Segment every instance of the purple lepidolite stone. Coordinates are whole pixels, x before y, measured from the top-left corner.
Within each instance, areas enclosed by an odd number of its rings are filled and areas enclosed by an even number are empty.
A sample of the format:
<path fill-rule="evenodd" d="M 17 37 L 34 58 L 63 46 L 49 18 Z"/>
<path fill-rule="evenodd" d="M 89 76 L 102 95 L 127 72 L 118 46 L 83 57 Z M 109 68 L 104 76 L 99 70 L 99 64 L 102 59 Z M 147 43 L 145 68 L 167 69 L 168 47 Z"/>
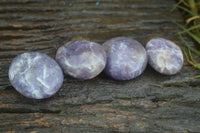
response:
<path fill-rule="evenodd" d="M 65 74 L 67 74 L 75 78 L 82 79 L 90 79 L 95 77 L 100 73 L 101 73 L 105 66 L 106 60 L 106 54 L 102 46 L 94 42 L 89 41 L 85 40 L 74 40 L 76 41 L 71 41 L 62 46 L 57 50 L 56 57 L 57 62 L 59 63 L 63 70 Z"/>
<path fill-rule="evenodd" d="M 113 78 L 119 80 L 128 80 L 134 78 L 138 76 L 145 70 L 147 63 L 147 57 L 146 52 L 143 46 L 137 41 L 131 38 L 127 37 L 117 37 L 107 41 L 103 44 L 104 49 L 105 48 L 107 55 L 107 63 L 105 68 L 105 72 Z"/>
<path fill-rule="evenodd" d="M 26 53 L 16 56 L 18 57 L 15 57 L 11 64 L 9 68 L 9 78 L 12 85 L 18 92 L 25 96 L 29 98 L 38 99 L 42 99 L 47 98 L 51 96 L 57 92 L 62 85 L 63 81 L 63 74 L 62 70 L 55 60 L 54 60 L 50 57 L 48 55 L 37 52 L 28 52 L 30 53 Z"/>
<path fill-rule="evenodd" d="M 163 38 L 153 38 L 147 43 L 146 48 L 147 53 L 149 61 L 149 64 L 157 71 L 163 74 L 168 75 L 172 75 L 178 73 L 181 69 L 183 65 L 183 55 L 181 50 L 176 44 L 169 40 L 167 40 Z"/>

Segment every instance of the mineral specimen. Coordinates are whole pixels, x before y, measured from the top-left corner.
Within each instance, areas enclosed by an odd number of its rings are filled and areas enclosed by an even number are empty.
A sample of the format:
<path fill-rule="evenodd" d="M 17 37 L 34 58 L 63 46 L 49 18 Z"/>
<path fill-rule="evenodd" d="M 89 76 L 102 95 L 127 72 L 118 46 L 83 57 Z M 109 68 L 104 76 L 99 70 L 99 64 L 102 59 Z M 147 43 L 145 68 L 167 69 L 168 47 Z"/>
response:
<path fill-rule="evenodd" d="M 181 69 L 183 65 L 183 55 L 181 50 L 176 44 L 169 40 L 162 38 L 153 38 L 147 43 L 146 48 L 147 53 L 148 57 L 149 63 L 154 69 L 162 74 L 168 75 L 172 75 L 178 73 Z"/>
<path fill-rule="evenodd" d="M 37 52 L 28 52 L 30 53 L 26 53 L 16 56 L 13 60 L 9 68 L 9 78 L 12 85 L 18 92 L 25 96 L 29 98 L 38 99 L 42 99 L 47 98 L 55 94 L 59 89 L 62 85 L 63 81 L 63 75 L 62 70 L 55 60 L 54 60 L 50 57 L 48 55 Z"/>
<path fill-rule="evenodd" d="M 145 70 L 147 63 L 147 57 L 146 52 L 143 46 L 137 41 L 131 38 L 127 37 L 117 37 L 106 41 L 103 45 L 104 49 L 105 48 L 107 55 L 107 61 L 105 69 L 105 72 L 110 76 L 115 79 L 120 80 L 128 80 L 134 78 L 138 76 Z"/>
<path fill-rule="evenodd" d="M 57 50 L 56 57 L 57 62 L 59 63 L 65 74 L 69 75 L 75 78 L 86 80 L 86 79 L 90 79 L 95 77 L 100 73 L 101 73 L 105 66 L 106 62 L 106 54 L 102 46 L 94 42 L 89 41 L 85 40 L 74 40 L 76 41 L 71 41 L 62 46 Z"/>

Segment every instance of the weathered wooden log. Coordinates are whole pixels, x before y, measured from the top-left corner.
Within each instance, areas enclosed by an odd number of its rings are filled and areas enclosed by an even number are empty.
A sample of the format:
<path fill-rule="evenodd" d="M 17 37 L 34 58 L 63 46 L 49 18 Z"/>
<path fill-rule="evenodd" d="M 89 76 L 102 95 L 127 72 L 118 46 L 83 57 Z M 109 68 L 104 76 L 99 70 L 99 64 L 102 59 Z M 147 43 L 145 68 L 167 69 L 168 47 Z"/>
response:
<path fill-rule="evenodd" d="M 145 72 L 137 78 L 129 81 L 116 81 L 102 74 L 95 79 L 84 81 L 79 81 L 66 76 L 64 83 L 61 89 L 56 95 L 51 98 L 43 100 L 34 100 L 23 97 L 12 88 L 8 80 L 8 67 L 14 56 L 27 51 L 40 51 L 54 57 L 57 48 L 65 42 L 79 38 L 86 39 L 101 43 L 113 37 L 120 36 L 128 36 L 138 40 L 145 45 L 149 37 L 157 35 L 162 36 L 174 41 L 178 44 L 182 43 L 176 34 L 178 29 L 174 22 L 183 23 L 184 21 L 179 11 L 170 12 L 175 2 L 174 0 L 101 0 L 98 5 L 95 0 L 75 0 L 71 1 L 63 0 L 1 0 L 0 3 L 0 101 L 0 132 L 85 132 L 167 132 L 200 132 L 200 88 L 199 79 L 187 79 L 187 77 L 191 77 L 199 73 L 196 70 L 185 63 L 181 72 L 173 76 L 164 76 L 156 72 L 148 66 Z"/>

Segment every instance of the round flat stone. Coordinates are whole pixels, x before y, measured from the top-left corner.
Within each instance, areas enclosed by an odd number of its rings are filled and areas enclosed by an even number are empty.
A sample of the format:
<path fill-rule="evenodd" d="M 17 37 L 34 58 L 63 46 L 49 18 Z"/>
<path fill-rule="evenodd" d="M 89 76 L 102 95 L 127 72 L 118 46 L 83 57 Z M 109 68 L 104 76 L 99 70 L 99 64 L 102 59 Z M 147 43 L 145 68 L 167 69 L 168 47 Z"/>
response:
<path fill-rule="evenodd" d="M 24 53 L 14 58 L 9 68 L 9 78 L 12 85 L 18 92 L 25 96 L 29 98 L 38 99 L 42 99 L 47 98 L 55 94 L 59 89 L 62 85 L 63 81 L 63 73 L 60 67 L 55 60 L 48 56 L 48 55 L 37 52 L 31 52 L 27 53 Z"/>
<path fill-rule="evenodd" d="M 56 55 L 56 59 L 58 63 L 59 63 L 65 74 L 69 75 L 75 78 L 86 80 L 86 79 L 90 79 L 95 77 L 100 73 L 101 73 L 105 66 L 106 62 L 106 54 L 102 46 L 94 42 L 89 41 L 85 40 L 74 40 L 76 41 L 71 41 L 65 44 L 58 49 Z"/>
<path fill-rule="evenodd" d="M 155 70 L 162 74 L 168 75 L 172 75 L 178 73 L 181 69 L 183 65 L 183 55 L 181 50 L 176 44 L 169 40 L 162 38 L 153 38 L 147 43 L 146 48 L 147 53 L 148 57 L 149 63 Z"/>
<path fill-rule="evenodd" d="M 106 41 L 103 45 L 104 49 L 105 48 L 107 55 L 107 61 L 105 69 L 105 72 L 110 76 L 115 79 L 120 80 L 128 80 L 136 77 L 140 75 L 145 70 L 147 63 L 147 57 L 146 52 L 143 46 L 137 41 L 131 38 L 127 37 L 117 37 Z"/>

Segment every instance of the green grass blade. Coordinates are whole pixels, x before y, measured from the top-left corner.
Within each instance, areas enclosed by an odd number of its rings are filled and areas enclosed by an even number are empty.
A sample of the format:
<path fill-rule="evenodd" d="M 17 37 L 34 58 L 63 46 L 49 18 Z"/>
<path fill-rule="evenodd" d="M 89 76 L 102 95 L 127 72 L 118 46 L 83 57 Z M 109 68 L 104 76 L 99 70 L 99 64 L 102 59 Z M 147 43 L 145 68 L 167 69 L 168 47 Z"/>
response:
<path fill-rule="evenodd" d="M 196 8 L 196 4 L 195 0 L 188 0 L 188 2 L 190 6 L 191 9 L 190 9 L 193 13 L 198 14 L 198 9 Z"/>
<path fill-rule="evenodd" d="M 193 30 L 200 28 L 200 23 L 199 25 L 193 26 L 189 28 L 184 31 L 178 32 L 178 34 L 182 34 L 187 32 Z"/>
<path fill-rule="evenodd" d="M 200 38 L 197 38 L 199 37 L 189 31 L 186 31 L 188 30 L 181 25 L 177 23 L 176 24 L 187 33 L 195 40 L 196 40 L 199 45 L 200 43 Z"/>
<path fill-rule="evenodd" d="M 196 16 L 197 14 L 194 13 L 187 9 L 187 8 L 177 5 L 177 8 L 179 8 L 188 13 L 192 16 Z"/>
<path fill-rule="evenodd" d="M 188 49 L 189 56 L 193 64 L 197 64 L 196 63 L 193 58 L 191 52 L 191 51 L 192 50 Z"/>
<path fill-rule="evenodd" d="M 200 78 L 200 75 L 196 75 L 198 76 L 191 77 L 187 77 L 187 79 L 195 79 Z"/>
<path fill-rule="evenodd" d="M 193 79 L 200 78 L 200 75 L 196 75 L 198 76 L 193 77 Z"/>
<path fill-rule="evenodd" d="M 171 10 L 171 12 L 175 10 L 177 7 L 178 6 L 185 0 L 180 0 Z"/>
<path fill-rule="evenodd" d="M 195 65 L 190 59 L 186 51 L 184 50 L 182 50 L 186 58 L 187 62 L 193 66 L 195 66 Z"/>
<path fill-rule="evenodd" d="M 189 49 L 193 52 L 199 56 L 200 56 L 200 52 L 197 50 L 193 48 L 189 45 L 187 41 L 184 40 L 182 35 L 180 33 L 179 35 L 180 37 L 186 47 L 188 47 L 188 49 Z"/>

